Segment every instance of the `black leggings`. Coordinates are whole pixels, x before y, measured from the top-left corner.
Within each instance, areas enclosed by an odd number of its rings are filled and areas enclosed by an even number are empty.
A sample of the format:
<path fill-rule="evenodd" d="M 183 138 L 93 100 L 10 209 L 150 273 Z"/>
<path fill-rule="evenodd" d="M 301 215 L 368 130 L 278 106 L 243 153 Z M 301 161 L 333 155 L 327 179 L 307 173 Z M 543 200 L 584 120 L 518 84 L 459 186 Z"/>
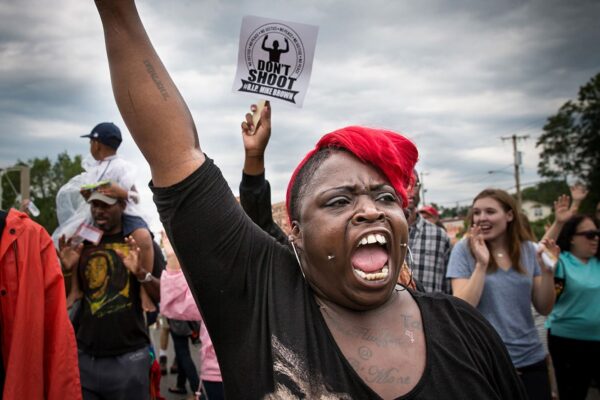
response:
<path fill-rule="evenodd" d="M 517 369 L 518 374 L 524 386 L 530 400 L 551 400 L 551 391 L 546 361 L 545 359 L 540 362 L 523 367 Z"/>
<path fill-rule="evenodd" d="M 203 388 L 202 389 L 202 394 L 199 400 L 224 400 L 224 391 L 222 382 L 215 382 L 203 380 L 202 383 Z"/>
<path fill-rule="evenodd" d="M 200 380 L 198 372 L 190 354 L 189 341 L 189 336 L 181 336 L 176 334 L 171 330 L 171 335 L 173 340 L 174 348 L 178 369 L 177 386 L 181 388 L 185 388 L 185 380 L 187 377 L 192 393 L 199 389 Z"/>
<path fill-rule="evenodd" d="M 586 398 L 592 378 L 595 378 L 596 382 L 600 382 L 600 341 L 589 341 L 565 338 L 552 335 L 549 331 L 548 336 L 549 351 L 552 357 L 556 375 L 560 399 L 577 400 Z"/>

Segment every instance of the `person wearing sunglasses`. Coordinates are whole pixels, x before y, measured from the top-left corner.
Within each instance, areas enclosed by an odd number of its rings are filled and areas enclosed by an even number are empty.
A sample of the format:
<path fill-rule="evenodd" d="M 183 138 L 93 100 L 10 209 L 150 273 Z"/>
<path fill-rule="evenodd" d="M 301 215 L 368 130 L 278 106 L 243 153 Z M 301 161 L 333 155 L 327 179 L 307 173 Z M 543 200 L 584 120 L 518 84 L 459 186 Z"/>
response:
<path fill-rule="evenodd" d="M 599 251 L 600 231 L 597 223 L 590 217 L 576 214 L 566 221 L 558 236 L 557 243 L 561 250 L 559 261 L 555 274 L 555 283 L 557 294 L 557 301 L 547 321 L 549 350 L 554 363 L 560 399 L 585 399 L 592 378 L 600 382 L 600 323 L 600 270 Z"/>

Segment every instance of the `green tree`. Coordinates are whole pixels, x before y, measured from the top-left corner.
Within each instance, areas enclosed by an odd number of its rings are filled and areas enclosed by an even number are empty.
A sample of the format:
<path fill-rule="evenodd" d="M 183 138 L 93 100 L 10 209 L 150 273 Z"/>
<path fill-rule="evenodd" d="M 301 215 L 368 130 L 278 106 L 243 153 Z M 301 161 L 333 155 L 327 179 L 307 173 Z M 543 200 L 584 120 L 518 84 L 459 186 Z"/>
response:
<path fill-rule="evenodd" d="M 445 207 L 441 206 L 438 210 L 440 213 L 440 218 L 444 219 L 445 218 L 449 218 L 464 217 L 467 215 L 470 208 L 470 205 L 466 206 L 458 206 L 458 205 L 454 207 Z"/>
<path fill-rule="evenodd" d="M 70 178 L 84 171 L 81 165 L 82 158 L 81 155 L 77 155 L 72 158 L 65 152 L 58 155 L 56 161 L 52 162 L 48 157 L 31 159 L 26 162 L 18 161 L 16 166 L 25 165 L 30 167 L 30 190 L 31 198 L 40 211 L 40 215 L 32 218 L 45 228 L 48 232 L 52 233 L 56 228 L 58 224 L 56 213 L 56 204 L 55 199 L 58 191 Z M 20 173 L 9 171 L 2 177 L 2 206 L 5 210 L 11 207 L 19 208 L 19 202 L 18 193 L 20 186 Z"/>
<path fill-rule="evenodd" d="M 540 175 L 551 178 L 566 178 L 570 176 L 581 181 L 587 185 L 590 192 L 582 207 L 583 211 L 589 211 L 600 199 L 600 72 L 580 88 L 577 100 L 566 102 L 555 115 L 549 117 L 546 124 L 543 128 L 544 132 L 539 138 L 535 145 L 542 148 L 538 170 Z"/>
<path fill-rule="evenodd" d="M 551 179 L 526 188 L 522 190 L 522 199 L 534 201 L 547 205 L 552 206 L 554 201 L 562 194 L 569 194 L 569 188 L 564 180 Z"/>

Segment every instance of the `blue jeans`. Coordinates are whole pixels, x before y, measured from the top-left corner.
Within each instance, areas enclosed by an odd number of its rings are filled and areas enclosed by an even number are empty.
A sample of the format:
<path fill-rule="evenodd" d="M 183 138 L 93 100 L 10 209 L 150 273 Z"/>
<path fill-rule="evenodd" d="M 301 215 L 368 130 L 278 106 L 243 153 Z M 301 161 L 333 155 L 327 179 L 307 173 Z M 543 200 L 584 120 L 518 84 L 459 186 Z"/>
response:
<path fill-rule="evenodd" d="M 112 357 L 94 357 L 80 350 L 78 351 L 79 357 L 80 376 L 84 400 L 148 400 L 150 396 L 150 381 L 149 376 L 151 363 L 148 347 L 143 348 L 135 351 Z"/>

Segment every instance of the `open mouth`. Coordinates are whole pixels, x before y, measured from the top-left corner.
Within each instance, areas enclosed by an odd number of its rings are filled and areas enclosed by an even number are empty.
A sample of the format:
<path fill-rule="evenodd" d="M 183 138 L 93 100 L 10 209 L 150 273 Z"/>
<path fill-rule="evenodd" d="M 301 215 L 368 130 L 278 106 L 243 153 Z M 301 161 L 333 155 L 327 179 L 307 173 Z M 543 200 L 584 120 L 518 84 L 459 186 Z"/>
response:
<path fill-rule="evenodd" d="M 352 256 L 351 261 L 354 273 L 363 280 L 370 281 L 378 281 L 386 279 L 389 274 L 389 268 L 388 263 L 389 259 L 388 242 L 385 236 L 379 233 L 372 233 L 364 236 L 360 239 Z"/>
<path fill-rule="evenodd" d="M 476 224 L 480 227 L 482 233 L 485 234 L 489 233 L 492 229 L 492 225 L 488 223 L 480 223 Z"/>
<path fill-rule="evenodd" d="M 96 225 L 101 226 L 107 223 L 108 222 L 107 219 L 97 218 L 95 220 Z"/>

